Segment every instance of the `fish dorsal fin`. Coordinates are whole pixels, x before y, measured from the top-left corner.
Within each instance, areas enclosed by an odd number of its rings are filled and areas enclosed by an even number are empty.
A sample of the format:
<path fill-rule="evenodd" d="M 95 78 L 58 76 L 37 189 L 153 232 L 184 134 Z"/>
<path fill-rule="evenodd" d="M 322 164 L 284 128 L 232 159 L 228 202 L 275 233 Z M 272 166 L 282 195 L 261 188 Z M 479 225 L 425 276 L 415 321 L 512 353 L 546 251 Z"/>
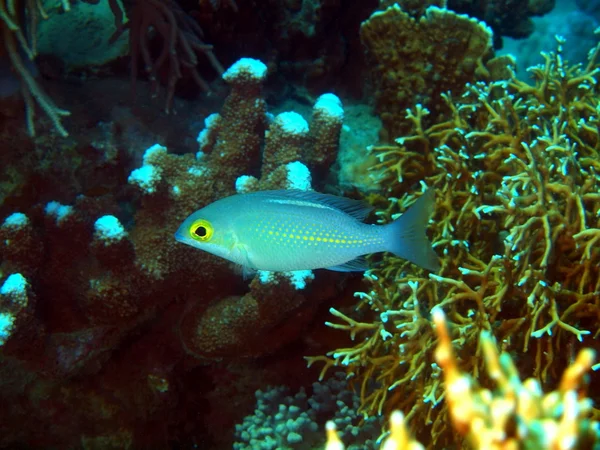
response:
<path fill-rule="evenodd" d="M 269 191 L 262 191 L 251 194 L 263 196 L 267 199 L 271 199 L 289 203 L 297 202 L 301 202 L 308 206 L 328 207 L 345 213 L 360 221 L 364 220 L 374 208 L 366 202 L 312 191 L 290 190 L 273 190 Z"/>
<path fill-rule="evenodd" d="M 346 272 L 365 271 L 369 269 L 369 266 L 365 257 L 364 256 L 360 256 L 356 258 L 341 265 L 328 267 L 326 269 L 334 271 L 342 272 Z"/>

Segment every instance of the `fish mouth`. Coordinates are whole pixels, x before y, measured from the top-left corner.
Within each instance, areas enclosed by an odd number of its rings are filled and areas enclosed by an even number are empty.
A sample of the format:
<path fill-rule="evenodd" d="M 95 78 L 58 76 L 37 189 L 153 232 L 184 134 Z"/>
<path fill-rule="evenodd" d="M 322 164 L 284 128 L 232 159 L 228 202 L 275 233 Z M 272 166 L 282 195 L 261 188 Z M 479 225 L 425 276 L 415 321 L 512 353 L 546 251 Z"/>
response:
<path fill-rule="evenodd" d="M 178 230 L 174 235 L 175 240 L 182 243 L 186 243 L 187 244 L 189 240 Z"/>
<path fill-rule="evenodd" d="M 187 245 L 192 247 L 199 248 L 199 242 L 190 237 L 187 233 L 188 232 L 182 232 L 181 230 L 177 230 L 177 232 L 175 232 L 174 237 L 176 241 Z"/>

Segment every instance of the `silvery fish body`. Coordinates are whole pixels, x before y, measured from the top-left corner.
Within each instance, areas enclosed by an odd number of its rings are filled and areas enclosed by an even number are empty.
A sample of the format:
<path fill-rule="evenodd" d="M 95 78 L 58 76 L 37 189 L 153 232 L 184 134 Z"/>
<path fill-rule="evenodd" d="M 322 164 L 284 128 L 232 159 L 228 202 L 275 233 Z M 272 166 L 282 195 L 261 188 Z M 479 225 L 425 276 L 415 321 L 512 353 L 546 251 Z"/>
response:
<path fill-rule="evenodd" d="M 278 190 L 236 195 L 221 199 L 191 214 L 181 225 L 175 234 L 177 240 L 239 264 L 248 269 L 272 271 L 290 271 L 323 268 L 342 271 L 367 270 L 367 266 L 361 256 L 372 253 L 389 251 L 430 270 L 439 269 L 437 258 L 425 234 L 425 229 L 433 206 L 433 191 L 429 190 L 404 214 L 391 224 L 380 226 L 361 223 L 373 208 L 359 201 L 313 192 Z"/>

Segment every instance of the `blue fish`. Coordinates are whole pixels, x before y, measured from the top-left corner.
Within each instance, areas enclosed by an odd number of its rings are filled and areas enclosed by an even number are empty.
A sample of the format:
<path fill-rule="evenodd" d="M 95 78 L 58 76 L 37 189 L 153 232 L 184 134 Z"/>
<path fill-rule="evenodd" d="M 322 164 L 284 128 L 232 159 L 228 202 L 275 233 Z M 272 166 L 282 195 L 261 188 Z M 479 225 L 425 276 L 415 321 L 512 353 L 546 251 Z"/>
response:
<path fill-rule="evenodd" d="M 425 234 L 426 227 L 434 205 L 434 191 L 430 188 L 403 214 L 395 221 L 386 225 L 370 225 L 362 222 L 373 209 L 370 205 L 360 201 L 320 193 L 291 190 L 275 190 L 235 195 L 221 199 L 195 212 L 184 220 L 175 234 L 176 240 L 241 265 L 245 270 L 286 271 L 308 270 L 322 268 L 339 271 L 363 271 L 369 269 L 363 255 L 380 252 L 390 252 L 431 271 L 436 271 L 440 268 L 437 256 Z"/>

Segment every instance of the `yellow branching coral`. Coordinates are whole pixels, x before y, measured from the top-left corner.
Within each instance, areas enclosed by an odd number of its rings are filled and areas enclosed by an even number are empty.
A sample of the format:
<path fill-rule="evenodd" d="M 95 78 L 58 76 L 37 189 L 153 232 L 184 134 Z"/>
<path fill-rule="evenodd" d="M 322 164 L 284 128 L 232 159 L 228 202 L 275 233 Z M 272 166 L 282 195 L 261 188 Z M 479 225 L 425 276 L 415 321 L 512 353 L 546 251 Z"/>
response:
<path fill-rule="evenodd" d="M 521 448 L 562 450 L 592 448 L 600 444 L 600 428 L 598 422 L 591 417 L 591 400 L 585 397 L 586 378 L 595 359 L 595 352 L 588 348 L 581 350 L 576 358 L 563 373 L 557 389 L 544 395 L 538 380 L 531 378 L 522 382 L 513 361 L 507 353 L 500 354 L 492 337 L 488 332 L 481 332 L 480 339 L 488 378 L 498 387 L 493 391 L 479 387 L 477 381 L 470 376 L 461 372 L 453 348 L 445 316 L 440 307 L 435 307 L 432 314 L 438 339 L 435 355 L 436 360 L 443 371 L 445 382 L 445 398 L 454 430 L 466 438 L 471 448 L 482 450 L 505 450 Z M 394 411 L 390 417 L 390 431 L 381 448 L 385 450 L 419 450 L 425 448 L 411 437 L 402 412 Z M 345 448 L 336 432 L 334 422 L 328 422 L 326 427 L 327 437 L 326 450 L 341 450 Z"/>
<path fill-rule="evenodd" d="M 423 450 L 424 448 L 420 443 L 412 439 L 406 425 L 405 416 L 399 411 L 394 411 L 390 417 L 390 430 L 389 437 L 386 438 L 381 447 L 382 450 Z M 346 448 L 337 434 L 334 422 L 330 421 L 326 424 L 327 440 L 325 450 L 343 450 Z"/>
<path fill-rule="evenodd" d="M 573 363 L 564 371 L 557 390 L 544 395 L 537 379 L 531 378 L 522 382 L 513 361 L 507 353 L 499 354 L 494 341 L 488 332 L 481 332 L 480 343 L 484 357 L 488 376 L 497 386 L 496 391 L 480 388 L 472 377 L 461 373 L 452 349 L 452 341 L 448 332 L 443 312 L 438 307 L 432 313 L 439 339 L 436 352 L 436 360 L 444 372 L 446 399 L 454 429 L 467 438 L 473 449 L 504 450 L 521 448 L 567 450 L 571 449 L 592 448 L 600 442 L 600 430 L 595 420 L 590 420 L 591 400 L 585 397 L 585 376 L 590 370 L 595 358 L 595 352 L 589 348 L 581 350 Z"/>
<path fill-rule="evenodd" d="M 465 368 L 476 377 L 482 368 L 482 348 L 477 342 L 481 330 L 494 334 L 503 350 L 529 355 L 518 360 L 521 367 L 545 385 L 553 383 L 583 343 L 590 345 L 600 333 L 600 162 L 600 99 L 598 83 L 600 45 L 591 51 L 588 65 L 567 67 L 561 57 L 563 41 L 559 40 L 557 52 L 544 54 L 545 64 L 530 69 L 535 81 L 531 85 L 516 79 L 473 83 L 459 99 L 447 93 L 441 96 L 449 111 L 428 127 L 423 120 L 430 111 L 418 104 L 405 115 L 412 131 L 397 139 L 397 145 L 371 148 L 379 162 L 372 168 L 375 177 L 388 189 L 387 198 L 372 196 L 371 201 L 383 210 L 378 213 L 382 223 L 390 220 L 413 203 L 415 187 L 421 182 L 436 188 L 436 209 L 429 230 L 442 263 L 442 271 L 429 275 L 391 256 L 384 257 L 383 264 L 366 274 L 367 290 L 357 295 L 360 299 L 355 311 L 332 311 L 337 319 L 328 325 L 351 333 L 356 345 L 308 360 L 331 366 L 345 366 L 352 382 L 360 388 L 363 412 L 368 415 L 401 408 L 411 422 L 430 424 L 431 445 L 437 448 L 448 435 L 444 417 L 445 406 L 434 408 L 442 396 L 440 372 L 433 355 L 434 334 L 426 313 L 435 305 L 441 306 L 458 332 L 457 342 Z"/>

